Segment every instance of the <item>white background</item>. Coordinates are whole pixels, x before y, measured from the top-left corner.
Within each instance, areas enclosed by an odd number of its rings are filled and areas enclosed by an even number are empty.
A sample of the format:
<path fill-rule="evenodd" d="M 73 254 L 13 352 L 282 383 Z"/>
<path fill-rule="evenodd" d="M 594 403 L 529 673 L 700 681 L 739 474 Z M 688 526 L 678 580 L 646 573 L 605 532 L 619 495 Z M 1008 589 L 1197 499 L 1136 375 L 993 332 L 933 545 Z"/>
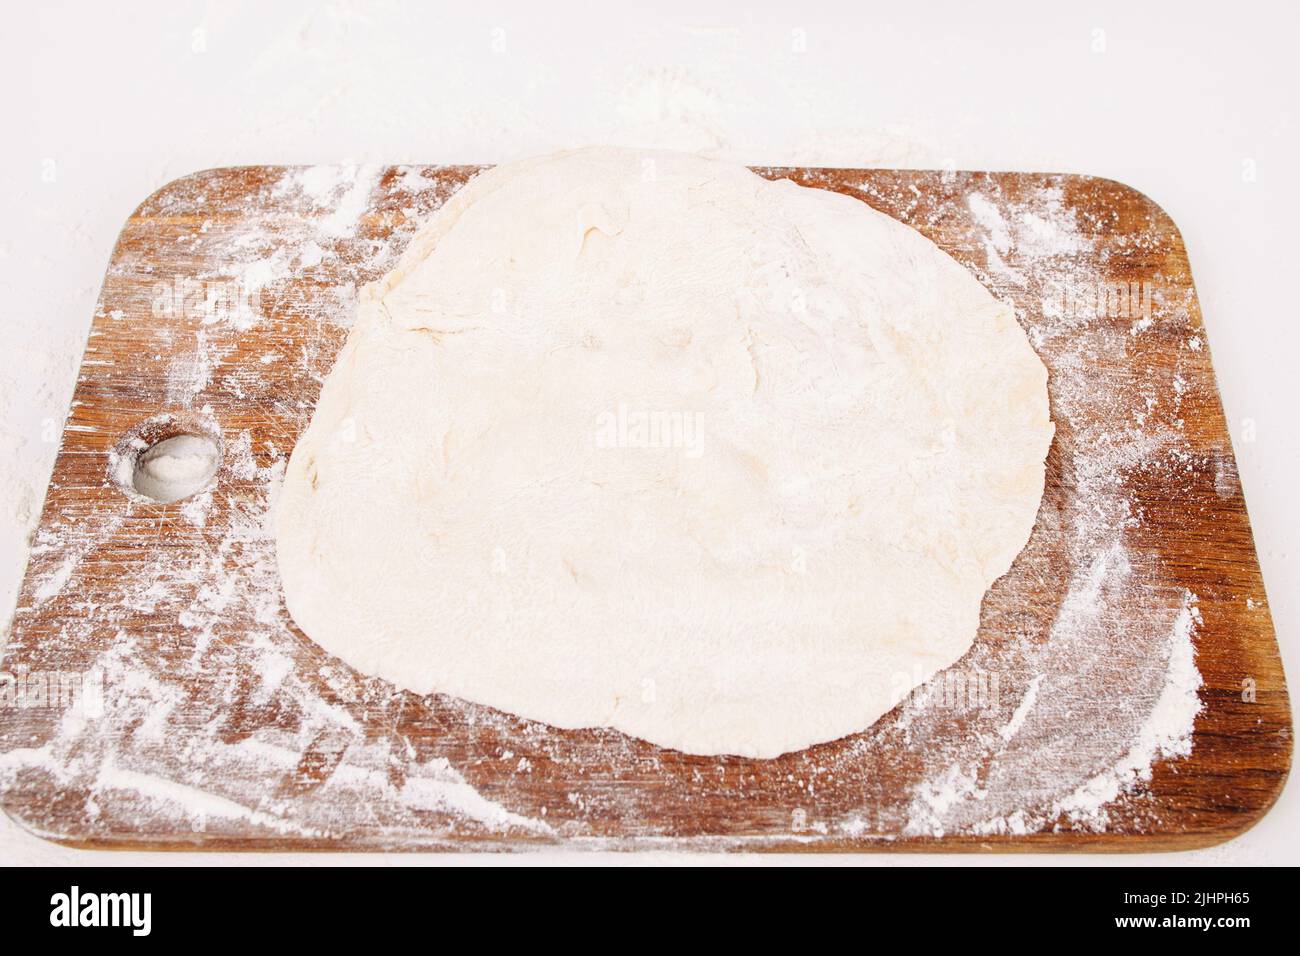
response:
<path fill-rule="evenodd" d="M 560 148 L 597 143 L 696 150 L 750 164 L 937 167 L 1090 173 L 1122 180 L 1154 197 L 1180 225 L 1189 251 L 1287 672 L 1300 675 L 1300 509 L 1293 498 L 1300 445 L 1292 417 L 1300 401 L 1293 231 L 1300 214 L 1297 180 L 1297 5 L 1083 3 L 941 4 L 665 3 L 634 13 L 619 3 L 531 4 L 246 3 L 28 4 L 8 7 L 0 54 L 3 191 L 0 204 L 0 621 L 9 619 L 107 258 L 121 225 L 139 201 L 169 180 L 202 168 L 241 164 L 388 163 L 495 163 Z M 1228 845 L 1188 854 L 1118 858 L 1122 862 L 1300 863 L 1300 797 L 1293 785 L 1260 825 Z M 128 862 L 150 854 L 92 854 L 43 843 L 0 816 L 0 862 Z M 169 855 L 166 862 L 249 863 L 249 857 Z M 937 857 L 875 857 L 874 862 L 932 862 Z"/>

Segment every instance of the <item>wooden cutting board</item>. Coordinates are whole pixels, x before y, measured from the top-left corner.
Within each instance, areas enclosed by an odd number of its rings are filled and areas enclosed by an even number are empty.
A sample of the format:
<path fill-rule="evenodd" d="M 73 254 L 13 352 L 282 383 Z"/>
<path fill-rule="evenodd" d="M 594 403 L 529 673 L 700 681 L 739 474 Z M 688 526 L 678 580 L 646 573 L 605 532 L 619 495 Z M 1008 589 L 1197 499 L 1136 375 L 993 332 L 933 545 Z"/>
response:
<path fill-rule="evenodd" d="M 110 261 L 3 663 L 7 704 L 0 712 L 0 785 L 6 810 L 31 831 L 75 846 L 261 849 L 676 847 L 696 849 L 935 850 L 1188 849 L 1240 834 L 1272 805 L 1288 772 L 1292 742 L 1289 704 L 1262 580 L 1183 243 L 1172 221 L 1148 198 L 1116 182 L 1078 176 L 765 168 L 758 173 L 852 194 L 923 232 L 1011 304 L 1049 369 L 1055 436 L 1043 506 L 1028 548 L 986 597 L 976 647 L 946 675 L 861 734 L 769 761 L 685 756 L 607 730 L 561 731 L 446 696 L 418 697 L 356 673 L 303 637 L 283 610 L 267 517 L 281 472 L 345 336 L 358 286 L 386 272 L 421 221 L 477 171 L 470 167 L 262 168 L 210 169 L 171 183 L 144 202 L 126 224 Z M 222 460 L 211 490 L 169 505 L 135 499 L 120 486 L 139 447 L 182 432 L 219 440 Z"/>

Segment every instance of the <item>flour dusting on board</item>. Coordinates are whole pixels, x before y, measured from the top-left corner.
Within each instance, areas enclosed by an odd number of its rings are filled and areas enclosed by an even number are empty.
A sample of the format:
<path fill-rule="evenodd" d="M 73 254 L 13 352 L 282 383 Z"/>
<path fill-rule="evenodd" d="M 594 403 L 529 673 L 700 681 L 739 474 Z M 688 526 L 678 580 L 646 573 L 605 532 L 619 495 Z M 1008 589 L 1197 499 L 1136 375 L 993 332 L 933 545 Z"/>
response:
<path fill-rule="evenodd" d="M 178 281 L 128 260 L 106 283 L 103 314 L 171 307 L 175 322 L 156 322 L 160 339 L 183 345 L 160 371 L 160 403 L 214 420 L 226 443 L 216 486 L 167 510 L 127 496 L 45 526 L 33 546 L 33 568 L 44 569 L 18 613 L 18 627 L 38 609 L 59 608 L 59 632 L 21 652 L 39 664 L 53 643 L 93 647 L 79 667 L 101 691 L 92 707 L 28 711 L 30 734 L 2 737 L 0 789 L 35 793 L 44 782 L 80 801 L 87 835 L 135 842 L 280 837 L 326 846 L 364 831 L 371 846 L 457 846 L 489 836 L 523 844 L 569 838 L 593 845 L 682 842 L 719 848 L 826 839 L 862 841 L 1137 828 L 1152 820 L 1146 788 L 1157 765 L 1189 755 L 1201 684 L 1194 647 L 1199 596 L 1173 584 L 1143 537 L 1147 515 L 1133 488 L 1137 478 L 1177 488 L 1203 462 L 1184 437 L 1181 409 L 1199 386 L 1178 367 L 1127 390 L 1098 388 L 1099 376 L 1139 367 L 1147 338 L 1172 329 L 1187 356 L 1201 348 L 1184 296 L 1168 295 L 1158 275 L 1146 290 L 1099 286 L 1097 223 L 1081 221 L 1059 186 L 1050 182 L 1004 197 L 993 180 L 972 176 L 943 204 L 862 182 L 858 195 L 923 229 L 955 216 L 972 224 L 962 261 L 996 294 L 1011 303 L 1046 363 L 1057 437 L 1038 528 L 1016 565 L 985 599 L 1001 641 L 979 639 L 968 656 L 863 734 L 780 758 L 760 791 L 750 761 L 683 758 L 607 730 L 565 734 L 467 702 L 402 694 L 323 655 L 291 630 L 280 594 L 270 517 L 291 444 L 311 415 L 310 403 L 266 384 L 280 371 L 314 395 L 350 324 L 358 284 L 386 272 L 422 220 L 455 191 L 459 182 L 410 168 L 318 167 L 279 172 L 240 207 L 189 227 L 159 214 L 205 270 Z M 750 809 L 748 827 L 688 838 L 644 823 L 649 803 L 684 820 L 716 803 Z M 130 554 L 89 599 L 80 576 L 115 557 L 98 553 L 125 523 L 154 525 L 171 546 Z M 156 196 L 157 214 L 221 205 L 221 180 L 201 173 Z M 215 421 L 218 394 L 228 406 L 275 409 L 289 427 L 271 439 L 249 422 Z M 60 810 L 28 806 L 27 825 L 56 831 Z M 1235 493 L 1235 470 L 1211 461 L 1216 486 Z M 145 301 L 115 301 L 116 289 L 151 289 Z M 884 777 L 908 782 L 900 793 L 881 789 Z M 1062 592 L 1058 605 L 1040 606 L 1043 592 Z M 273 346 L 250 334 L 275 331 Z"/>
<path fill-rule="evenodd" d="M 1142 389 L 1142 402 L 1126 408 L 1127 396 L 1100 388 L 1098 364 L 1110 356 L 1125 359 L 1134 346 L 1112 319 L 1134 317 L 1127 337 L 1137 337 L 1155 322 L 1187 323 L 1186 301 L 1164 301 L 1158 289 L 1109 288 L 1082 253 L 1092 244 L 1058 187 L 1043 187 L 1015 201 L 1001 197 L 991 182 L 987 192 L 973 188 L 965 198 L 986 263 L 967 262 L 990 288 L 1010 302 L 1025 302 L 1023 289 L 1037 294 L 1038 315 L 1016 306 L 1039 352 L 1049 355 L 1050 389 L 1059 445 L 1068 449 L 1071 492 L 1059 506 L 1047 495 L 1036 536 L 1055 531 L 1070 559 L 1068 586 L 1046 637 L 1027 633 L 994 654 L 980 642 L 956 670 L 999 674 L 999 691 L 1011 698 L 980 711 L 964 736 L 943 733 L 953 714 L 925 695 L 911 695 L 896 726 L 879 731 L 881 741 L 896 733 L 934 743 L 920 755 L 928 768 L 903 815 L 881 823 L 910 835 L 1023 834 L 1053 828 L 1107 830 L 1117 801 L 1136 798 L 1127 818 L 1141 817 L 1141 792 L 1157 761 L 1190 754 L 1201 685 L 1193 639 L 1199 616 L 1194 593 L 1160 589 L 1160 575 L 1145 552 L 1133 552 L 1127 542 L 1144 518 L 1124 479 L 1134 472 L 1163 474 L 1175 482 L 1194 458 L 1182 433 L 1180 377 L 1167 388 L 1154 381 Z M 1033 541 L 1018 564 L 1033 565 Z M 1112 405 L 1105 416 L 1095 414 L 1098 401 Z M 862 829 L 863 821 L 850 819 L 845 832 Z"/>
<path fill-rule="evenodd" d="M 178 563 L 175 550 L 161 549 L 123 576 L 115 604 L 82 608 L 86 634 L 125 613 L 157 615 L 180 626 L 176 652 L 161 670 L 136 636 L 124 630 L 85 667 L 86 680 L 102 691 L 92 712 L 80 704 L 65 709 L 53 736 L 40 747 L 14 748 L 0 757 L 0 788 L 21 774 L 47 774 L 65 789 L 83 790 L 91 822 L 111 800 L 135 817 L 142 837 L 179 828 L 197 835 L 260 831 L 318 839 L 345 838 L 358 815 L 387 815 L 395 832 L 419 833 L 432 842 L 454 832 L 550 833 L 547 824 L 512 813 L 480 795 L 444 757 L 412 762 L 403 740 L 367 734 L 342 702 L 330 702 L 300 678 L 276 637 L 283 630 L 270 510 L 289 449 L 263 448 L 259 466 L 248 429 L 226 439 L 224 471 L 254 489 L 252 496 L 235 497 L 219 488 L 186 499 L 171 519 L 192 527 L 195 547 Z M 301 196 L 321 215 L 305 219 L 297 236 L 247 226 L 229 234 L 207 222 L 190 237 L 221 269 L 154 282 L 152 312 L 164 328 L 171 318 L 195 320 L 191 344 L 168 368 L 164 384 L 168 406 L 212 414 L 200 398 L 241 347 L 240 332 L 265 319 L 257 306 L 295 273 L 335 258 L 338 241 L 352 241 L 382 172 L 379 168 L 313 167 L 288 172 L 271 189 L 277 197 Z M 231 727 L 231 706 L 293 711 L 295 719 L 245 735 Z M 62 596 L 87 548 L 76 549 L 33 593 L 34 607 Z M 354 294 L 348 289 L 324 297 L 333 307 L 316 314 L 318 324 L 349 325 Z M 32 555 L 67 550 L 74 530 L 59 524 L 36 537 Z M 136 505 L 150 504 L 130 489 L 131 458 L 115 454 L 107 471 Z M 180 775 L 171 751 L 177 719 L 202 730 L 189 738 Z M 294 356 L 262 355 L 259 367 L 283 361 L 319 363 L 315 344 Z M 366 243 L 366 258 L 382 272 L 393 252 L 386 244 Z M 353 690 L 328 664 L 317 676 L 346 696 Z M 231 632 L 232 610 L 245 609 L 254 627 Z M 226 377 L 226 388 L 253 390 L 257 383 Z M 196 683 L 210 690 L 201 700 L 185 688 Z M 251 781 L 285 780 L 278 792 Z M 210 523 L 221 529 L 217 538 L 202 533 Z M 325 799 L 302 801 L 301 792 L 315 792 Z M 36 687 L 34 675 L 20 673 L 25 685 Z M 197 199 L 182 191 L 171 202 Z"/>

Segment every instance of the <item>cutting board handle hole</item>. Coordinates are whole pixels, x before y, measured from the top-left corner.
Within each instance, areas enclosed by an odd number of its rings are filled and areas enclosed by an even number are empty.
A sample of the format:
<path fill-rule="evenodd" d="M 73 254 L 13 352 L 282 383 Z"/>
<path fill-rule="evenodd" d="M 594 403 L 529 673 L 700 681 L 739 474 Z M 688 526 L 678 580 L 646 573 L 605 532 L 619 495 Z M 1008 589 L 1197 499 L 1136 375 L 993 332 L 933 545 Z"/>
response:
<path fill-rule="evenodd" d="M 110 478 L 131 500 L 170 504 L 206 490 L 214 484 L 222 459 L 222 445 L 220 431 L 215 422 L 187 414 L 155 416 L 141 423 L 127 433 L 110 454 Z"/>

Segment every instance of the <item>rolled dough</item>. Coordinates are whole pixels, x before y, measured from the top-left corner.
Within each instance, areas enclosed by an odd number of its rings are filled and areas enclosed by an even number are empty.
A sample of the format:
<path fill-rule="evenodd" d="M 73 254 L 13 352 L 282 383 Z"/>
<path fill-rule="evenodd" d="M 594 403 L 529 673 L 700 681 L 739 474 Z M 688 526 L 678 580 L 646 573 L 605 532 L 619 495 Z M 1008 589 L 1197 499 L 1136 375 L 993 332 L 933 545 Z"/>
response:
<path fill-rule="evenodd" d="M 958 660 L 974 643 L 983 595 L 1026 544 L 1040 501 L 1051 434 L 1044 368 L 1010 310 L 921 234 L 847 196 L 762 178 L 742 167 L 680 154 L 595 148 L 500 166 L 477 175 L 425 224 L 392 272 L 362 291 L 357 318 L 289 464 L 277 507 L 278 557 L 288 609 L 305 634 L 355 668 L 418 693 L 447 693 L 563 728 L 607 727 L 690 753 L 771 757 L 866 729 L 914 687 Z"/>

